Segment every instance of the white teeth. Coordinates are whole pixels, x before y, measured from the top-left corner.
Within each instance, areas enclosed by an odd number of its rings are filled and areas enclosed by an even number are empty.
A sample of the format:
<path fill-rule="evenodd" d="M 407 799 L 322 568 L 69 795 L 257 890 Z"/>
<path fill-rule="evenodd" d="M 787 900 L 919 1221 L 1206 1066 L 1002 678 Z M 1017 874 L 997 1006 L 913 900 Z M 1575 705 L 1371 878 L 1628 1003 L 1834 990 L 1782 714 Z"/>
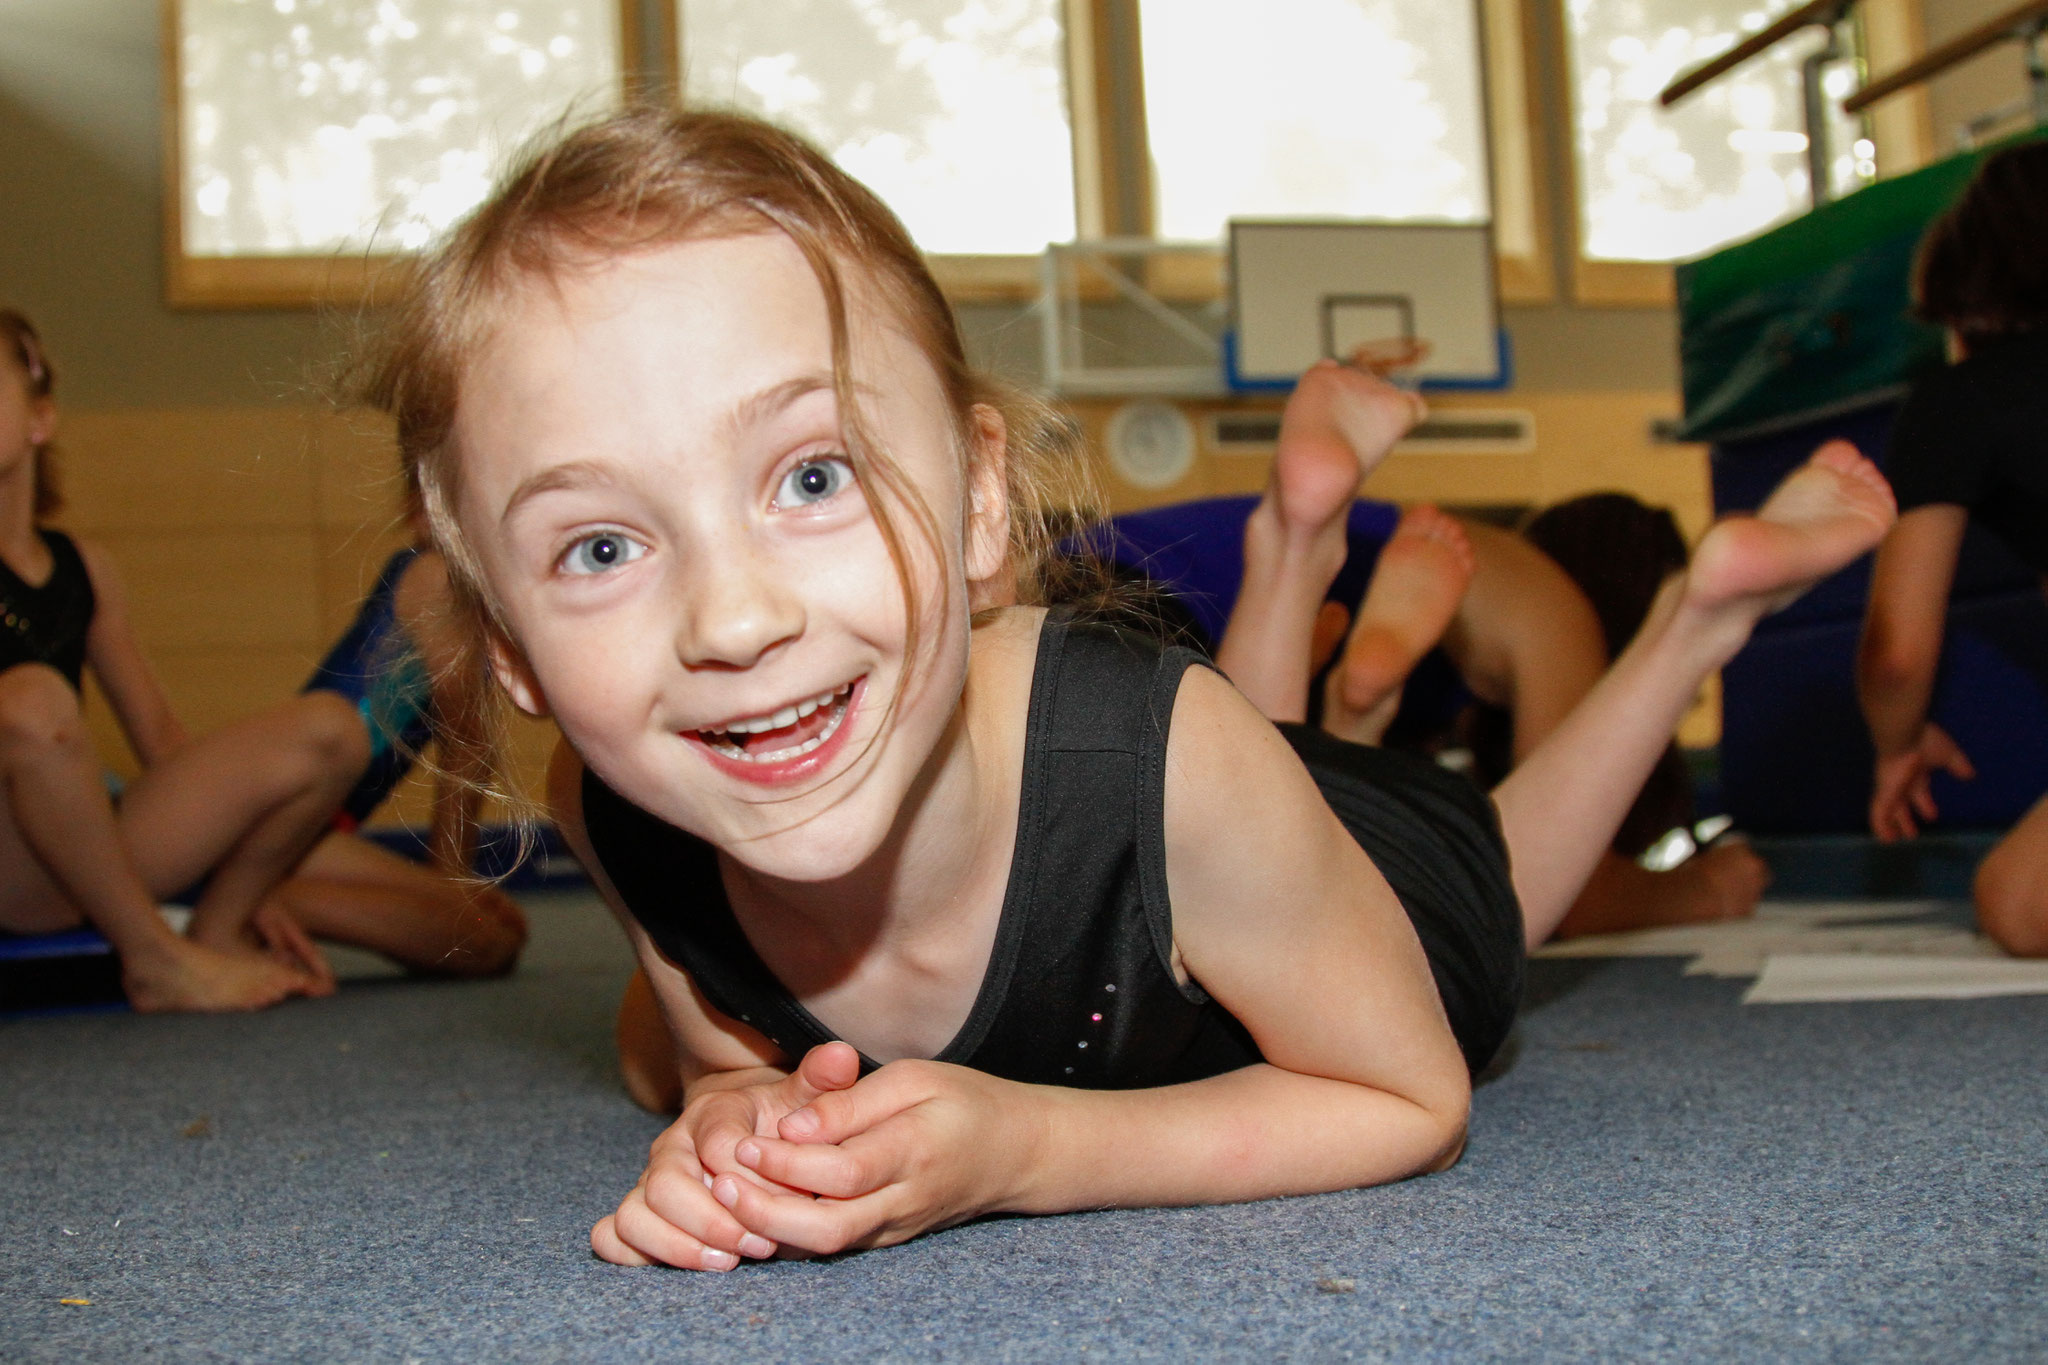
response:
<path fill-rule="evenodd" d="M 788 727 L 824 708 L 844 704 L 850 697 L 852 684 L 843 688 L 821 694 L 763 716 L 733 721 L 722 727 L 707 727 L 697 733 L 727 756 L 754 762 L 786 761 L 814 750 L 834 733 L 844 717 L 844 710 L 833 716 L 823 732 L 798 745 L 770 753 L 753 753 L 732 742 L 719 742 L 724 736 L 757 734 Z"/>

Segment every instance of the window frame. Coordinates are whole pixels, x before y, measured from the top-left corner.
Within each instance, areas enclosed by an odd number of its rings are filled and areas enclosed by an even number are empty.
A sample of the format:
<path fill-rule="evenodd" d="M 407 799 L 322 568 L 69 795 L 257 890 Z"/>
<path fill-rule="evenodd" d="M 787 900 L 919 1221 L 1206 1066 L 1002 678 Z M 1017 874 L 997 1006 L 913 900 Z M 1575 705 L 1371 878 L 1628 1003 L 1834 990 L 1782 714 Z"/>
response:
<path fill-rule="evenodd" d="M 1083 238 L 1155 235 L 1139 18 L 1140 0 L 1063 0 L 1066 23 L 1066 82 L 1074 153 L 1077 235 Z M 1490 199 L 1497 237 L 1510 235 L 1528 244 L 1521 252 L 1497 252 L 1499 296 L 1509 304 L 1547 304 L 1557 297 L 1550 224 L 1551 209 L 1542 168 L 1539 86 L 1526 0 L 1479 0 L 1483 97 L 1488 127 Z M 1040 288 L 1041 256 L 937 255 L 927 258 L 949 298 L 966 303 L 1034 300 Z M 1155 263 L 1153 292 L 1180 301 L 1205 301 L 1223 296 L 1225 251 L 1220 242 L 1213 258 Z M 1511 214 L 1510 232 L 1500 231 Z"/>
<path fill-rule="evenodd" d="M 405 276 L 406 254 L 340 251 L 196 257 L 185 252 L 183 233 L 184 188 L 181 12 L 186 0 L 160 0 L 161 50 L 160 126 L 162 135 L 164 299 L 168 306 L 181 309 L 287 309 L 380 303 L 395 295 Z M 645 65 L 639 0 L 611 0 L 618 16 L 619 98 L 631 98 Z"/>
<path fill-rule="evenodd" d="M 1152 191 L 1137 0 L 1061 0 L 1066 32 L 1064 65 L 1075 180 L 1077 236 L 1152 236 Z M 182 0 L 161 0 L 164 298 L 175 309 L 280 309 L 376 303 L 394 296 L 405 277 L 406 255 L 341 252 L 196 257 L 183 250 Z M 1529 32 L 1532 0 L 1478 0 L 1492 210 L 1498 236 L 1525 246 L 1498 254 L 1501 299 L 1514 304 L 1550 303 L 1557 297 L 1549 196 L 1543 164 L 1539 66 Z M 670 103 L 680 99 L 682 33 L 676 0 L 617 0 L 621 98 L 644 97 Z M 961 303 L 1030 301 L 1040 289 L 1041 256 L 933 255 L 928 261 L 947 296 Z M 1220 243 L 1213 262 L 1160 285 L 1177 298 L 1210 299 L 1222 294 L 1224 253 Z"/>
<path fill-rule="evenodd" d="M 1566 198 L 1565 215 L 1571 242 L 1570 270 L 1572 302 L 1585 307 L 1668 308 L 1676 305 L 1674 263 L 1599 260 L 1585 256 L 1578 149 L 1577 102 L 1572 96 L 1569 0 L 1553 0 L 1549 12 L 1557 27 L 1558 89 L 1565 91 L 1563 161 L 1557 181 Z M 1924 165 L 1932 159 L 1933 132 L 1925 88 L 1921 86 L 1873 109 L 1870 124 L 1880 175 L 1887 178 Z M 1923 0 L 1863 0 L 1859 9 L 1867 70 L 1888 71 L 1918 56 L 1925 48 Z"/>

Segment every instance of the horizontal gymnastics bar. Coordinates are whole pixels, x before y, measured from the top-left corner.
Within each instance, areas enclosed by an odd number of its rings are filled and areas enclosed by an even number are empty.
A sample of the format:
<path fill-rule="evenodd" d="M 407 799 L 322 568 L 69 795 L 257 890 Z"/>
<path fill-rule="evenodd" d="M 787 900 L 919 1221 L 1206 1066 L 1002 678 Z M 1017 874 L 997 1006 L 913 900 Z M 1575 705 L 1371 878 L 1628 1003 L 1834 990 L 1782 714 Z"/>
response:
<path fill-rule="evenodd" d="M 1898 91 L 1925 80 L 2003 40 L 2025 40 L 2037 35 L 2048 18 L 2048 0 L 2028 0 L 2015 8 L 1943 44 L 1910 63 L 1881 78 L 1871 81 L 1843 101 L 1844 113 L 1854 113 Z"/>
<path fill-rule="evenodd" d="M 1832 26 L 1845 16 L 1857 0 L 1811 0 L 1717 57 L 1678 77 L 1659 94 L 1661 106 L 1669 107 L 1701 87 L 1802 29 L 1813 26 Z"/>

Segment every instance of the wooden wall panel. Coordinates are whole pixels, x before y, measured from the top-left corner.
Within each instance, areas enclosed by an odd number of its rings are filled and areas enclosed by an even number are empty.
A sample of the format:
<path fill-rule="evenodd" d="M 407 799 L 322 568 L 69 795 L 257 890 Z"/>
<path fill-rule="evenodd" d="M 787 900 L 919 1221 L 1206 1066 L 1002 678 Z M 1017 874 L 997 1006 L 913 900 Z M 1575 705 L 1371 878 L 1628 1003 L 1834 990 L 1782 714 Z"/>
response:
<path fill-rule="evenodd" d="M 195 733 L 207 731 L 293 694 L 345 624 L 388 554 L 407 540 L 389 424 L 375 415 L 283 406 L 67 413 L 60 441 L 70 505 L 61 523 L 103 544 L 122 571 L 141 636 L 180 715 Z M 1390 500 L 1459 503 L 1547 502 L 1600 488 L 1618 488 L 1673 507 L 1690 536 L 1698 536 L 1709 520 L 1705 462 L 1699 447 L 1656 444 L 1649 423 L 1675 414 L 1675 398 L 1659 392 L 1481 394 L 1436 400 L 1438 411 L 1512 407 L 1536 416 L 1536 449 L 1519 455 L 1398 454 L 1373 475 L 1364 491 Z M 1267 478 L 1267 456 L 1219 453 L 1204 446 L 1186 480 L 1167 490 L 1147 491 L 1119 483 L 1105 468 L 1102 482 L 1117 511 L 1193 497 L 1257 491 Z M 536 800 L 555 733 L 551 724 L 523 721 L 514 727 L 510 759 L 516 782 Z M 111 768 L 133 774 L 134 764 L 102 699 L 91 702 L 94 729 Z M 431 787 L 417 777 L 387 805 L 378 823 L 425 821 Z M 1090 401 L 1074 407 L 1096 451 L 1115 403 Z M 1187 403 L 1204 443 L 1207 415 L 1223 407 L 1278 408 L 1277 401 Z M 1711 741 L 1711 714 L 1688 722 L 1688 739 Z"/>

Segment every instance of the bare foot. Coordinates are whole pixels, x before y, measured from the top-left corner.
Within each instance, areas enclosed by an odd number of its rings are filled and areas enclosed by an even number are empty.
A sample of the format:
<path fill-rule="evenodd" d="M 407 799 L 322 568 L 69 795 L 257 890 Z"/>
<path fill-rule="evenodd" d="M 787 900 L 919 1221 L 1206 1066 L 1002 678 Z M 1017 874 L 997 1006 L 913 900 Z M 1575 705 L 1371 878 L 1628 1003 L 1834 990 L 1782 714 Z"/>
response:
<path fill-rule="evenodd" d="M 1426 415 L 1426 406 L 1416 393 L 1400 389 L 1369 370 L 1325 360 L 1306 372 L 1290 397 L 1283 414 L 1268 496 L 1285 527 L 1296 532 L 1317 530 L 1347 513 L 1361 481 L 1384 459 L 1395 443 Z"/>
<path fill-rule="evenodd" d="M 1813 584 L 1877 545 L 1897 517 L 1891 489 L 1878 470 L 1845 440 L 1826 443 L 1780 484 L 1754 516 L 1729 517 L 1717 523 L 1701 542 L 1687 576 L 1686 603 L 1694 609 L 1708 611 L 1734 606 L 1754 608 L 1750 621 L 1788 604 Z"/>
<path fill-rule="evenodd" d="M 316 986 L 304 973 L 259 952 L 219 949 L 178 937 L 161 960 L 145 962 L 124 959 L 124 991 L 136 1012 L 221 1012 L 267 1008 L 291 996 L 310 994 Z"/>
<path fill-rule="evenodd" d="M 1217 663 L 1261 713 L 1276 721 L 1301 721 L 1307 716 L 1311 658 L 1318 615 L 1328 586 L 1342 567 L 1347 553 L 1346 520 L 1360 482 L 1423 413 L 1421 399 L 1362 369 L 1324 360 L 1305 374 L 1287 403 L 1267 490 L 1246 521 L 1244 536 L 1245 569 L 1236 606 L 1217 652 Z"/>
<path fill-rule="evenodd" d="M 1310 668 L 1312 673 L 1320 673 L 1331 661 L 1346 638 L 1351 620 L 1350 610 L 1339 602 L 1326 600 L 1318 610 L 1311 639 Z"/>
<path fill-rule="evenodd" d="M 1406 510 L 1381 553 L 1338 668 L 1331 676 L 1325 698 L 1324 729 L 1358 743 L 1376 743 L 1391 716 L 1379 717 L 1387 702 L 1396 700 L 1412 667 L 1439 641 L 1461 602 L 1475 568 L 1469 539 L 1457 520 L 1432 505 L 1420 504 Z"/>

